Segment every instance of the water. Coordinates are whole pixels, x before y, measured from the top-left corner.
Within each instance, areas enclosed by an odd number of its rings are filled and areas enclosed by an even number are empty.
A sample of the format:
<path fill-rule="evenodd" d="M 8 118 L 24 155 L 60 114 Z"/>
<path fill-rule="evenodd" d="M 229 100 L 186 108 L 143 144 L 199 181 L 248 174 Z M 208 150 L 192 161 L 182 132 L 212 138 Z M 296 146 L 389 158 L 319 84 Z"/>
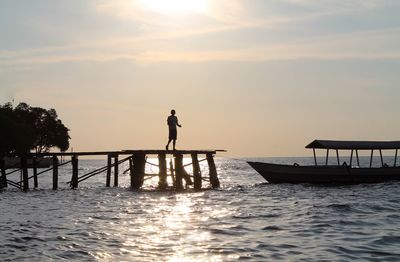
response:
<path fill-rule="evenodd" d="M 156 179 L 146 181 L 145 191 L 133 192 L 128 189 L 129 178 L 127 174 L 120 177 L 121 188 L 104 188 L 105 176 L 94 177 L 82 183 L 77 191 L 68 189 L 66 183 L 70 179 L 71 167 L 67 165 L 60 170 L 60 190 L 51 191 L 51 174 L 42 175 L 39 179 L 40 190 L 32 190 L 26 194 L 10 188 L 0 193 L 0 261 L 49 261 L 60 260 L 83 261 L 235 261 L 239 260 L 260 261 L 272 261 L 276 260 L 297 261 L 325 260 L 330 261 L 400 261 L 400 184 L 396 182 L 369 185 L 341 186 L 330 187 L 307 185 L 272 185 L 267 183 L 242 160 L 216 158 L 222 189 L 178 193 L 150 191 L 157 183 Z M 312 163 L 314 159 L 308 158 L 297 159 L 276 158 L 263 161 L 286 163 Z M 81 174 L 93 167 L 100 167 L 105 161 L 80 161 Z M 208 171 L 202 165 L 203 172 Z M 150 171 L 155 171 L 153 167 L 149 167 Z"/>

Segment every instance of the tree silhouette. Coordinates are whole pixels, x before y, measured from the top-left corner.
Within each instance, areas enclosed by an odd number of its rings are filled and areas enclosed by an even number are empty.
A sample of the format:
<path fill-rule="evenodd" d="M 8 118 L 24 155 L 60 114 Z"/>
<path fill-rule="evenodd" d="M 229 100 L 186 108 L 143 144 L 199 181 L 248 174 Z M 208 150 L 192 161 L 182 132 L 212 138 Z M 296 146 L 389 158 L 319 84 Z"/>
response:
<path fill-rule="evenodd" d="M 69 130 L 58 117 L 56 110 L 52 109 L 47 110 L 39 107 L 32 107 L 25 103 L 21 103 L 13 109 L 12 103 L 7 103 L 0 107 L 0 121 L 1 125 L 0 132 L 0 155 L 4 155 L 12 153 L 25 153 L 33 150 L 39 153 L 48 151 L 54 147 L 58 148 L 62 151 L 68 150 L 69 146 Z"/>

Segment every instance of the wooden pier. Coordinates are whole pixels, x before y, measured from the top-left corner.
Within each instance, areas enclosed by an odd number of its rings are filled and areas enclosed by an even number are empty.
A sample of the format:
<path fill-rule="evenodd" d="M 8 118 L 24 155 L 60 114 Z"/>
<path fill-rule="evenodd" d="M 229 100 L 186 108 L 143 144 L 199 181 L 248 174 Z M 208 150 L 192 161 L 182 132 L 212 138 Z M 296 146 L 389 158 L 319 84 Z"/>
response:
<path fill-rule="evenodd" d="M 33 180 L 33 187 L 38 189 L 38 176 L 48 172 L 52 172 L 52 190 L 58 190 L 59 167 L 70 164 L 72 168 L 71 178 L 69 182 L 70 187 L 74 189 L 78 187 L 80 183 L 96 175 L 105 174 L 105 186 L 110 188 L 113 173 L 113 187 L 119 187 L 119 168 L 122 163 L 128 162 L 129 169 L 122 171 L 130 174 L 130 187 L 135 190 L 140 189 L 143 185 L 146 178 L 150 178 L 155 176 L 159 177 L 158 188 L 162 190 L 171 189 L 180 191 L 192 187 L 196 190 L 201 190 L 203 180 L 207 180 L 212 188 L 219 188 L 220 184 L 214 157 L 217 152 L 226 152 L 223 150 L 125 150 L 121 151 L 85 152 L 39 153 L 30 153 L 11 157 L 19 157 L 21 165 L 17 168 L 6 168 L 4 159 L 0 159 L 0 189 L 7 187 L 15 187 L 27 192 L 30 188 L 30 181 Z M 106 165 L 82 175 L 79 174 L 79 161 L 80 157 L 87 157 L 100 156 L 106 157 Z M 45 158 L 52 158 L 52 166 L 39 172 L 37 166 L 39 160 Z M 158 174 L 145 174 L 146 164 L 157 166 L 159 170 Z M 206 160 L 208 164 L 208 177 L 203 177 L 199 163 Z M 21 175 L 21 180 L 16 182 L 9 179 L 8 176 L 19 171 Z M 148 156 L 158 157 L 158 164 L 151 163 L 147 161 Z M 183 160 L 185 156 L 191 158 L 191 163 L 184 165 Z M 192 175 L 188 174 L 184 167 L 192 165 Z M 171 176 L 172 185 L 168 184 L 167 176 Z M 69 161 L 60 162 L 60 158 L 70 158 Z M 28 159 L 33 164 L 31 168 L 27 166 Z M 29 168 L 32 169 L 32 175 L 29 177 Z M 201 156 L 205 158 L 200 159 Z"/>

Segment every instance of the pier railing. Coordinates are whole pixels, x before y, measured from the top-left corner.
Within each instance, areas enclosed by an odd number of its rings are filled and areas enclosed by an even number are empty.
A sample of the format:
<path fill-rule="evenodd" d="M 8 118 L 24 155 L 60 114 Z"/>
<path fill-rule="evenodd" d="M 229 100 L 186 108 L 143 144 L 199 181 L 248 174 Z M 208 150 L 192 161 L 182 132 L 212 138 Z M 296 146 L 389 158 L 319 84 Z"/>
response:
<path fill-rule="evenodd" d="M 18 167 L 6 167 L 4 159 L 0 159 L 0 189 L 10 186 L 26 191 L 30 189 L 30 182 L 32 179 L 34 188 L 38 188 L 38 176 L 50 172 L 52 173 L 52 188 L 57 191 L 59 184 L 58 180 L 59 174 L 59 167 L 70 164 L 72 165 L 72 172 L 70 181 L 68 183 L 71 188 L 77 188 L 80 183 L 99 174 L 106 173 L 105 186 L 110 187 L 113 173 L 113 187 L 119 187 L 119 167 L 124 163 L 128 163 L 129 168 L 123 171 L 124 174 L 130 173 L 130 187 L 137 190 L 143 186 L 145 180 L 157 176 L 159 177 L 158 188 L 163 189 L 171 188 L 177 190 L 182 190 L 191 186 L 196 190 L 202 190 L 202 181 L 208 181 L 212 188 L 218 188 L 220 184 L 214 159 L 215 153 L 225 151 L 223 150 L 125 150 L 123 151 L 83 152 L 37 153 L 30 153 L 22 155 L 15 155 L 11 157 L 18 157 L 20 162 Z M 78 173 L 79 163 L 79 158 L 86 156 L 107 156 L 107 164 L 103 166 L 90 171 L 82 175 Z M 38 171 L 38 160 L 45 158 L 51 158 L 51 166 L 39 172 Z M 200 165 L 202 161 L 207 161 L 209 173 L 207 178 L 203 177 L 201 172 Z M 146 174 L 145 169 L 146 165 L 156 166 L 159 170 L 158 174 Z M 21 172 L 20 181 L 13 181 L 9 179 L 10 175 L 17 172 Z M 147 161 L 147 156 L 157 156 L 158 160 L 158 164 L 151 163 Z M 190 156 L 192 161 L 188 164 L 183 164 L 184 156 Z M 191 165 L 193 170 L 191 175 L 184 169 Z M 168 185 L 167 178 L 169 175 L 172 181 L 172 185 Z M 68 161 L 60 162 L 60 158 L 71 158 Z M 32 169 L 32 174 L 30 177 L 28 169 Z M 171 157 L 169 163 L 167 161 L 167 156 Z M 28 167 L 28 160 L 32 163 Z M 202 160 L 199 156 L 205 156 Z M 123 156 L 122 160 L 119 156 Z"/>

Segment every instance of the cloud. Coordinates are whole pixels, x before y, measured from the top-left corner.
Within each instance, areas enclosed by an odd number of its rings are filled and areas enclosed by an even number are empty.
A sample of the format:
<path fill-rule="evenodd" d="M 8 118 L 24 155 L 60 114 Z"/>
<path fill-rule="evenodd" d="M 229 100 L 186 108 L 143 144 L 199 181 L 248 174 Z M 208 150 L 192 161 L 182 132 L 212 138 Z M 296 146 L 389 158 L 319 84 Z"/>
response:
<path fill-rule="evenodd" d="M 334 16 L 342 12 L 342 8 L 376 8 L 390 2 L 381 0 L 370 0 L 362 1 L 358 0 L 340 1 L 285 0 L 288 4 L 308 6 L 316 8 L 317 12 L 308 12 L 292 16 L 280 14 L 261 17 L 251 16 L 244 6 L 243 1 L 229 0 L 230 6 L 226 0 L 212 1 L 211 11 L 207 15 L 213 21 L 209 23 L 203 21 L 198 24 L 172 26 L 175 22 L 169 24 L 170 28 L 153 26 L 165 22 L 158 16 L 151 15 L 138 5 L 138 1 L 112 0 L 92 0 L 93 7 L 97 12 L 124 19 L 133 19 L 132 26 L 141 26 L 141 22 L 145 23 L 149 22 L 152 26 L 141 30 L 136 35 L 120 36 L 105 34 L 96 39 L 83 39 L 74 44 L 8 51 L 0 51 L 0 71 L 9 70 L 18 66 L 88 61 L 95 62 L 104 62 L 122 60 L 131 60 L 140 63 L 153 63 L 169 61 L 186 62 L 225 61 L 258 61 L 302 59 L 399 59 L 400 33 L 399 28 L 361 31 L 353 30 L 349 33 L 335 34 L 317 34 L 305 37 L 285 32 L 285 28 L 295 29 L 303 22 L 318 23 L 320 17 Z M 190 45 L 183 45 L 181 40 L 188 41 L 224 41 L 224 36 L 228 33 L 241 40 L 241 48 L 225 42 L 217 47 L 210 44 L 203 46 L 199 45 L 195 48 Z M 259 40 L 253 41 L 246 38 L 250 33 L 255 36 L 258 32 L 274 39 L 274 33 L 285 35 L 282 40 L 268 41 Z M 223 12 L 224 5 L 229 6 L 225 8 L 227 12 Z"/>
<path fill-rule="evenodd" d="M 394 1 L 388 0 L 349 0 L 343 1 L 321 0 L 286 0 L 289 4 L 300 5 L 320 9 L 333 9 L 331 8 L 340 9 L 351 9 L 355 8 L 360 9 L 373 9 Z"/>
<path fill-rule="evenodd" d="M 164 29 L 177 30 L 185 30 L 189 25 L 192 31 L 213 27 L 231 29 L 240 29 L 244 27 L 259 26 L 271 26 L 280 23 L 292 22 L 300 17 L 298 16 L 278 14 L 276 15 L 269 14 L 267 18 L 254 16 L 248 8 L 251 3 L 238 0 L 217 0 L 219 1 L 207 0 L 208 6 L 206 11 L 199 14 L 193 14 L 159 13 L 144 8 L 142 2 L 146 0 L 133 0 L 129 1 L 123 0 L 97 0 L 93 2 L 93 8 L 101 14 L 127 21 L 135 22 L 144 32 L 166 30 Z M 299 19 L 304 19 L 304 16 Z"/>
<path fill-rule="evenodd" d="M 122 60 L 131 60 L 140 63 L 156 63 L 169 61 L 180 62 L 187 62 L 232 61 L 264 61 L 306 59 L 337 60 L 344 59 L 400 59 L 400 50 L 396 47 L 400 45 L 400 37 L 393 36 L 400 36 L 400 29 L 392 29 L 390 30 L 375 30 L 357 33 L 345 34 L 338 36 L 317 37 L 279 44 L 261 44 L 250 46 L 247 48 L 213 50 L 206 49 L 197 51 L 185 50 L 165 50 L 161 48 L 146 48 L 146 41 L 142 42 L 138 41 L 136 47 L 132 48 L 128 41 L 114 47 L 102 46 L 91 49 L 80 50 L 78 49 L 70 55 L 65 55 L 63 50 L 56 53 L 54 48 L 51 54 L 41 53 L 30 55 L 26 55 L 6 60 L 0 60 L 0 66 L 15 65 L 48 64 L 67 62 L 77 62 L 81 61 L 102 62 Z"/>
<path fill-rule="evenodd" d="M 306 59 L 333 60 L 400 60 L 400 51 L 396 46 L 400 46 L 400 37 L 394 38 L 393 35 L 400 35 L 400 29 L 394 29 L 392 30 L 378 30 L 358 33 L 344 34 L 340 36 L 328 37 L 316 37 L 297 41 L 292 43 L 272 44 L 268 44 L 239 49 L 235 49 L 214 51 L 188 52 L 148 52 L 142 53 L 136 58 L 142 62 L 148 62 L 152 63 L 168 61 L 195 62 L 222 61 L 252 61 L 256 62 L 269 61 Z M 392 49 L 387 47 L 392 45 Z"/>

